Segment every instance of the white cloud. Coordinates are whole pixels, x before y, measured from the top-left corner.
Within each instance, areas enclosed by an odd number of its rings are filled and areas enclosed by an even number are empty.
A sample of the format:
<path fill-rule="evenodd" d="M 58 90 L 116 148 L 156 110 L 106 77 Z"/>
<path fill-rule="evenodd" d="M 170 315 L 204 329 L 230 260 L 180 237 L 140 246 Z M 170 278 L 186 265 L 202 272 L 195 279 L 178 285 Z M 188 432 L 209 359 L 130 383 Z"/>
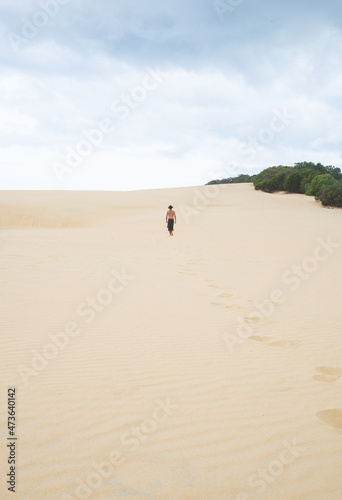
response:
<path fill-rule="evenodd" d="M 245 1 L 221 22 L 211 3 L 203 0 L 185 3 L 178 0 L 166 5 L 155 0 L 122 2 L 105 0 L 95 2 L 74 0 L 67 5 L 18 53 L 12 52 L 5 35 L 10 31 L 21 32 L 23 17 L 31 19 L 40 4 L 33 1 L 6 5 L 0 30 L 4 43 L 1 48 L 0 111 L 2 117 L 0 148 L 1 157 L 0 178 L 3 190 L 17 186 L 40 189 L 121 189 L 189 185 L 209 181 L 212 173 L 229 169 L 255 171 L 276 164 L 292 164 L 297 161 L 314 161 L 341 166 L 341 133 L 340 108 L 342 41 L 341 29 L 335 24 L 336 13 L 341 11 L 341 5 L 333 0 L 320 4 L 289 2 L 285 5 L 264 0 L 255 4 Z M 75 148 L 84 137 L 84 132 L 98 126 L 105 118 L 112 121 L 113 131 L 65 180 L 61 187 L 51 167 L 55 161 L 63 162 L 68 147 Z M 152 91 L 148 91 L 143 102 L 137 102 L 124 122 L 113 109 L 112 103 L 131 95 L 134 88 L 143 84 L 147 66 L 168 72 L 168 76 Z M 273 132 L 274 113 L 285 112 L 295 115 L 283 128 L 278 121 L 277 131 Z M 254 154 L 242 154 L 254 142 Z"/>

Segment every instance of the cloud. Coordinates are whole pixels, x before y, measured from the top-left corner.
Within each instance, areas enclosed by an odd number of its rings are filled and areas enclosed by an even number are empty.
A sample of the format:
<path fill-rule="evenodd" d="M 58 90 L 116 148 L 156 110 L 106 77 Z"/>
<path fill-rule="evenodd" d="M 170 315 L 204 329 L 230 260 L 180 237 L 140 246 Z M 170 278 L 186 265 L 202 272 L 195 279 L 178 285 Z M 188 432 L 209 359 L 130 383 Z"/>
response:
<path fill-rule="evenodd" d="M 140 1 L 80 0 L 24 0 L 1 5 L 0 46 L 0 113 L 3 118 L 0 127 L 0 151 L 3 158 L 0 181 L 4 189 L 26 183 L 27 188 L 72 189 L 131 189 L 201 183 L 210 180 L 213 170 L 224 172 L 229 165 L 241 170 L 257 171 L 269 165 L 308 160 L 341 166 L 340 90 L 341 86 L 342 34 L 338 21 L 342 8 L 339 2 L 280 2 L 243 0 L 220 18 L 213 2 L 205 0 L 174 1 L 166 4 L 155 0 Z M 105 118 L 112 121 L 113 131 L 60 186 L 51 166 L 56 161 L 63 162 L 68 148 L 75 148 L 87 131 L 97 127 Z M 126 120 L 121 119 L 112 104 L 140 92 L 148 67 L 169 74 L 153 91 L 147 91 L 143 100 L 134 102 Z M 22 36 L 39 17 L 41 11 L 50 12 L 44 25 L 15 52 L 9 34 Z M 283 111 L 295 117 L 283 126 L 274 116 Z"/>

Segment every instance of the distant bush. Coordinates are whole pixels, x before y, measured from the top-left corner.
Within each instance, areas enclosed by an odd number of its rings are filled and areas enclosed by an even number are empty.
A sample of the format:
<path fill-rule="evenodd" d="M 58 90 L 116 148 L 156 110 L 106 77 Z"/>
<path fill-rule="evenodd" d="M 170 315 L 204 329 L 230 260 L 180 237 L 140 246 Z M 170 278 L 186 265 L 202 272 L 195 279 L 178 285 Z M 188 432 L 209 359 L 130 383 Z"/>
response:
<path fill-rule="evenodd" d="M 300 189 L 300 193 L 306 193 L 306 188 L 308 184 L 310 184 L 314 177 L 318 175 L 317 170 L 308 168 L 303 168 L 300 173 L 301 177 Z"/>
<path fill-rule="evenodd" d="M 233 182 L 233 178 L 225 178 L 225 179 L 218 180 L 220 179 L 213 180 L 207 183 L 206 185 L 226 184 L 231 184 Z"/>
<path fill-rule="evenodd" d="M 325 167 L 325 168 L 327 172 L 328 173 L 332 175 L 336 180 L 342 180 L 342 178 L 341 169 L 336 167 L 330 166 Z"/>
<path fill-rule="evenodd" d="M 331 174 L 322 174 L 315 176 L 310 183 L 306 185 L 305 194 L 311 196 L 316 196 L 316 197 L 320 195 L 324 189 L 338 182 Z"/>
<path fill-rule="evenodd" d="M 289 192 L 296 193 L 300 193 L 301 191 L 301 182 L 302 178 L 299 171 L 294 170 L 288 175 L 286 177 L 284 181 L 284 190 Z"/>
<path fill-rule="evenodd" d="M 232 182 L 235 183 L 250 183 L 254 181 L 255 175 L 249 176 L 251 175 L 245 174 L 240 174 L 240 175 L 234 178 Z"/>
<path fill-rule="evenodd" d="M 255 176 L 254 183 L 255 189 L 271 193 L 278 191 L 285 191 L 295 193 L 303 193 L 318 196 L 329 188 L 334 186 L 338 182 L 342 183 L 342 178 L 341 169 L 333 166 L 324 166 L 320 163 L 315 164 L 310 162 L 296 163 L 294 167 L 282 166 L 282 165 L 267 168 Z M 338 191 L 331 191 L 327 190 L 327 197 L 335 196 L 334 203 L 339 203 L 338 198 Z"/>
<path fill-rule="evenodd" d="M 341 169 L 330 165 L 326 167 L 320 163 L 305 162 L 295 163 L 294 167 L 280 165 L 267 168 L 255 175 L 241 174 L 236 177 L 230 177 L 225 179 L 209 181 L 208 185 L 213 184 L 227 184 L 253 182 L 256 190 L 261 190 L 269 193 L 273 193 L 279 191 L 285 191 L 295 193 L 300 193 L 313 196 L 322 201 L 322 205 L 329 206 L 342 207 L 342 176 Z"/>
<path fill-rule="evenodd" d="M 260 173 L 256 175 L 254 182 L 255 189 L 265 191 L 271 193 L 276 191 L 280 191 L 284 190 L 284 182 L 287 176 L 291 172 L 291 167 L 277 166 L 279 167 L 271 167 L 264 170 Z"/>
<path fill-rule="evenodd" d="M 342 181 L 333 184 L 323 189 L 323 191 L 315 198 L 321 201 L 324 206 L 338 207 L 342 208 Z"/>
<path fill-rule="evenodd" d="M 243 183 L 251 183 L 255 180 L 255 175 L 249 176 L 251 175 L 245 174 L 240 174 L 239 176 L 235 177 L 231 177 L 219 180 L 213 180 L 207 183 L 206 185 L 222 184 Z"/>

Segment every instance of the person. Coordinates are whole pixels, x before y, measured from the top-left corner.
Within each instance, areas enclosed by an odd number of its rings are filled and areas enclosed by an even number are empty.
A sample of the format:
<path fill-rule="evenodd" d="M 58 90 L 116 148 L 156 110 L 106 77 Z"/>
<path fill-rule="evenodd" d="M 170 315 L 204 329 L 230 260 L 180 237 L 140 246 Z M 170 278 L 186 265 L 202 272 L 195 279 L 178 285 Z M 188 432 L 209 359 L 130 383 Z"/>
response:
<path fill-rule="evenodd" d="M 166 218 L 167 228 L 169 232 L 169 236 L 173 236 L 174 227 L 174 223 L 176 223 L 176 214 L 174 210 L 172 205 L 170 205 L 166 214 Z"/>

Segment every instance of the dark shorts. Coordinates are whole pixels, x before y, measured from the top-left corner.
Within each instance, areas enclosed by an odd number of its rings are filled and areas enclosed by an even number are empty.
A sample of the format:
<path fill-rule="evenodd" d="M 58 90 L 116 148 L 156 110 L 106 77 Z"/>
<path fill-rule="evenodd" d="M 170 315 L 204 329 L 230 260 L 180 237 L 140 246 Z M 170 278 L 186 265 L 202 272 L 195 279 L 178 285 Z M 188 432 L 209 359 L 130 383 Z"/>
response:
<path fill-rule="evenodd" d="M 174 219 L 168 219 L 168 231 L 170 231 L 170 232 L 174 230 Z"/>

